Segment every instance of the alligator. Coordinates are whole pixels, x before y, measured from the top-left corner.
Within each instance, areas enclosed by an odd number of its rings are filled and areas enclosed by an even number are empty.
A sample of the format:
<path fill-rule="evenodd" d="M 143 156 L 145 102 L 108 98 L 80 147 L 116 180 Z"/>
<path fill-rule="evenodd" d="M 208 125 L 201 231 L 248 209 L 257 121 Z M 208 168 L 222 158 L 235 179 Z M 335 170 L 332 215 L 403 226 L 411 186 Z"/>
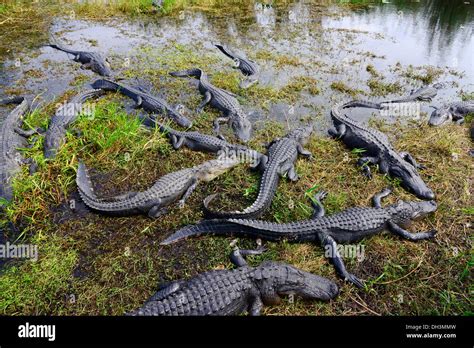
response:
<path fill-rule="evenodd" d="M 173 148 L 177 150 L 183 146 L 186 146 L 192 150 L 213 153 L 217 154 L 221 158 L 225 156 L 230 157 L 235 156 L 244 162 L 251 162 L 251 168 L 264 167 L 268 159 L 267 156 L 245 146 L 237 144 L 232 144 L 226 141 L 222 135 L 217 136 L 217 137 L 193 131 L 194 132 L 189 132 L 179 131 L 165 125 L 158 123 L 157 124 L 160 130 L 170 138 Z"/>
<path fill-rule="evenodd" d="M 363 150 L 363 156 L 357 161 L 357 165 L 362 167 L 362 171 L 368 178 L 372 177 L 368 164 L 377 164 L 380 172 L 389 175 L 394 178 L 399 178 L 403 187 L 417 196 L 422 199 L 432 200 L 436 197 L 433 191 L 424 183 L 417 170 L 425 167 L 416 162 L 414 158 L 407 152 L 397 153 L 390 143 L 387 136 L 381 132 L 372 128 L 360 124 L 343 113 L 342 109 L 353 107 L 355 105 L 359 106 L 361 102 L 356 102 L 340 103 L 333 107 L 331 111 L 331 115 L 335 128 L 329 129 L 329 135 L 342 140 L 346 146 L 352 149 L 358 148 Z"/>
<path fill-rule="evenodd" d="M 29 110 L 29 105 L 26 99 L 14 97 L 1 100 L 0 104 L 4 105 L 12 103 L 18 104 L 4 119 L 0 129 L 0 174 L 0 198 L 6 201 L 11 201 L 13 197 L 12 184 L 13 177 L 19 172 L 22 164 L 31 162 L 23 158 L 18 148 L 27 148 L 28 144 L 26 139 L 39 131 L 31 130 L 27 131 L 22 129 L 24 114 Z"/>
<path fill-rule="evenodd" d="M 215 212 L 208 209 L 209 204 L 216 194 L 208 196 L 204 201 L 204 212 L 207 217 L 234 218 L 255 218 L 261 216 L 270 206 L 277 189 L 280 177 L 286 175 L 292 181 L 298 181 L 298 176 L 295 170 L 295 164 L 298 154 L 311 158 L 312 154 L 303 147 L 307 142 L 313 131 L 313 126 L 309 125 L 295 129 L 282 138 L 276 139 L 268 145 L 268 162 L 264 165 L 264 169 L 260 184 L 258 196 L 253 204 L 242 211 L 222 212 Z"/>
<path fill-rule="evenodd" d="M 235 62 L 235 66 L 232 68 L 238 69 L 248 78 L 240 84 L 240 88 L 247 88 L 259 81 L 258 80 L 259 70 L 257 63 L 233 52 L 232 50 L 225 46 L 218 44 L 214 45 L 224 54 L 230 58 Z"/>
<path fill-rule="evenodd" d="M 73 60 L 82 64 L 81 68 L 86 69 L 90 69 L 98 74 L 102 76 L 109 77 L 113 74 L 112 73 L 108 59 L 103 57 L 101 54 L 94 52 L 79 51 L 66 48 L 62 46 L 55 44 L 49 44 L 45 46 L 54 48 L 74 56 Z"/>
<path fill-rule="evenodd" d="M 450 120 L 454 121 L 458 124 L 464 123 L 464 117 L 469 114 L 474 112 L 474 100 L 467 101 L 458 101 L 447 104 L 442 107 L 438 108 L 431 106 L 435 109 L 432 113 L 429 120 L 429 125 L 434 126 L 438 126 Z"/>
<path fill-rule="evenodd" d="M 409 96 L 400 99 L 384 102 L 383 101 L 382 105 L 392 103 L 401 103 L 419 101 L 426 101 L 431 102 L 433 98 L 437 95 L 439 89 L 444 87 L 444 83 L 437 83 L 430 86 L 425 86 L 420 88 L 416 90 L 412 90 Z"/>
<path fill-rule="evenodd" d="M 250 250 L 241 250 L 236 248 L 232 251 L 230 260 L 237 267 L 231 270 L 214 270 L 199 274 L 188 280 L 179 280 L 166 283 L 159 287 L 157 292 L 139 309 L 127 314 L 134 316 L 221 316 L 238 315 L 246 312 L 252 316 L 260 315 L 264 305 L 271 305 L 278 304 L 281 300 L 281 296 L 294 295 L 307 300 L 323 300 L 327 301 L 337 296 L 339 292 L 338 286 L 333 282 L 327 279 L 302 270 L 288 264 L 270 261 L 266 261 L 255 267 L 249 266 L 244 257 L 250 255 L 260 254 L 264 249 Z"/>
<path fill-rule="evenodd" d="M 187 70 L 174 72 L 170 72 L 170 75 L 176 77 L 193 77 L 199 80 L 198 88 L 200 92 L 204 97 L 204 101 L 197 107 L 197 113 L 201 113 L 206 104 L 208 104 L 222 112 L 223 117 L 218 117 L 214 122 L 214 131 L 219 133 L 220 124 L 226 122 L 236 135 L 241 141 L 246 142 L 250 139 L 252 126 L 246 115 L 243 111 L 236 97 L 236 95 L 228 91 L 215 87 L 209 82 L 206 74 L 199 68 Z"/>
<path fill-rule="evenodd" d="M 45 134 L 44 155 L 45 158 L 55 158 L 57 151 L 64 142 L 66 131 L 69 125 L 72 124 L 81 113 L 83 108 L 82 104 L 86 102 L 89 98 L 100 96 L 104 94 L 104 91 L 100 89 L 94 89 L 92 90 L 88 90 L 81 93 L 72 98 L 69 102 L 61 105 L 57 110 L 55 114 L 51 119 L 48 129 Z"/>
<path fill-rule="evenodd" d="M 387 229 L 392 233 L 411 241 L 415 241 L 432 238 L 436 234 L 435 230 L 424 232 L 412 233 L 402 228 L 414 219 L 435 211 L 437 206 L 435 201 L 400 201 L 382 208 L 381 200 L 392 192 L 388 188 L 373 196 L 373 207 L 353 207 L 326 217 L 324 208 L 321 202 L 326 196 L 326 192 L 320 191 L 311 201 L 315 210 L 311 219 L 281 224 L 266 221 L 243 219 L 222 219 L 204 220 L 195 225 L 187 226 L 179 230 L 163 241 L 160 245 L 169 245 L 185 238 L 204 234 L 246 236 L 272 241 L 286 240 L 297 243 L 308 242 L 318 242 L 324 247 L 326 254 L 333 264 L 339 276 L 359 287 L 363 287 L 363 283 L 354 275 L 347 271 L 343 261 L 338 252 L 338 243 L 353 243 Z"/>
<path fill-rule="evenodd" d="M 101 89 L 107 91 L 117 91 L 129 97 L 135 101 L 137 108 L 141 107 L 149 112 L 163 114 L 171 119 L 179 125 L 183 127 L 188 128 L 192 126 L 192 122 L 180 113 L 179 107 L 174 108 L 169 105 L 162 99 L 152 95 L 143 88 L 139 87 L 136 88 L 128 86 L 106 79 L 99 79 L 92 84 L 92 88 L 97 89 Z"/>
<path fill-rule="evenodd" d="M 183 208 L 185 203 L 197 186 L 200 181 L 209 182 L 239 163 L 236 159 L 225 158 L 224 160 L 220 159 L 211 160 L 190 168 L 183 169 L 166 175 L 157 180 L 153 186 L 146 191 L 138 192 L 130 192 L 107 199 L 99 198 L 94 192 L 86 166 L 81 161 L 79 164 L 76 181 L 81 198 L 88 207 L 96 211 L 111 215 L 123 216 L 146 213 L 150 217 L 156 218 L 168 212 L 167 206 L 176 201 L 179 208 Z"/>

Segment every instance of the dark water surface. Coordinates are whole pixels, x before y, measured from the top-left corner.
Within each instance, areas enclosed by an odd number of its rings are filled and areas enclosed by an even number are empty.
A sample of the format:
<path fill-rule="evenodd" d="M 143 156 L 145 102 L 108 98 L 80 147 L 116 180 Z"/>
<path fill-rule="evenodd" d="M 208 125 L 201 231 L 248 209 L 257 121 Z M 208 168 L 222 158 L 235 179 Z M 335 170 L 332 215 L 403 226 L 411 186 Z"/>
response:
<path fill-rule="evenodd" d="M 229 69 L 231 63 L 212 46 L 216 42 L 224 42 L 256 59 L 262 67 L 260 85 L 282 88 L 297 77 L 306 76 L 315 78 L 321 91 L 320 95 L 311 95 L 302 91 L 299 100 L 291 104 L 271 101 L 261 101 L 265 107 L 245 104 L 246 110 L 257 110 L 256 116 L 280 120 L 288 123 L 308 115 L 327 117 L 330 107 L 335 101 L 351 97 L 330 88 L 332 82 L 342 82 L 365 93 L 359 98 L 379 100 L 383 97 L 373 96 L 367 83 L 371 76 L 367 71 L 367 65 L 373 65 L 384 83 L 400 83 L 404 90 L 382 98 L 398 97 L 422 85 L 422 81 L 407 77 L 403 74 L 413 66 L 414 71 L 422 73 L 428 67 L 443 69 L 436 81 L 446 82 L 448 86 L 433 103 L 437 105 L 447 101 L 459 99 L 459 93 L 474 91 L 474 67 L 473 63 L 474 43 L 474 2 L 434 0 L 404 1 L 369 2 L 352 10 L 332 4 L 327 9 L 309 1 L 295 1 L 285 6 L 264 5 L 256 2 L 251 10 L 243 10 L 240 16 L 213 15 L 197 11 L 184 11 L 176 17 L 151 17 L 145 20 L 94 22 L 63 17 L 55 19 L 49 33 L 59 41 L 75 48 L 97 50 L 111 56 L 116 71 L 124 70 L 124 61 L 135 56 L 137 48 L 150 47 L 159 49 L 174 43 L 192 47 L 198 52 L 217 55 L 222 61 L 221 69 Z M 28 52 L 6 62 L 0 70 L 0 97 L 14 92 L 35 99 L 38 103 L 50 101 L 64 93 L 79 74 L 85 74 L 92 80 L 97 77 L 89 71 L 85 72 L 65 54 L 49 48 L 40 47 L 35 51 Z M 258 59 L 259 51 L 296 58 L 302 64 L 277 66 L 274 61 Z M 422 111 L 429 113 L 428 105 L 424 105 Z"/>

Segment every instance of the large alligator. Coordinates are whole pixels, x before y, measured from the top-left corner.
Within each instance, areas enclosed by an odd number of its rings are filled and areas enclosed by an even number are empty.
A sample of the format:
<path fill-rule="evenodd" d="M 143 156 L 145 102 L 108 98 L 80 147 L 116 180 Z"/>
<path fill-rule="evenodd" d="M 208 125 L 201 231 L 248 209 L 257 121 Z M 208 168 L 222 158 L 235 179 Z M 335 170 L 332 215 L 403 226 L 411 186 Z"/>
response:
<path fill-rule="evenodd" d="M 381 104 L 397 103 L 401 103 L 419 101 L 427 101 L 431 102 L 433 98 L 437 95 L 439 89 L 444 87 L 444 83 L 436 83 L 436 84 L 429 86 L 422 87 L 416 90 L 412 90 L 409 96 L 400 99 L 384 102 Z"/>
<path fill-rule="evenodd" d="M 45 134 L 44 153 L 45 158 L 54 158 L 59 148 L 64 142 L 66 131 L 70 124 L 72 124 L 81 113 L 83 109 L 83 103 L 92 97 L 96 97 L 104 94 L 104 91 L 100 89 L 94 89 L 85 91 L 75 96 L 68 102 L 60 106 L 57 110 L 55 114 L 51 119 L 48 129 Z"/>
<path fill-rule="evenodd" d="M 295 295 L 307 300 L 329 300 L 338 295 L 339 289 L 335 283 L 327 279 L 299 269 L 284 263 L 268 261 L 262 263 L 256 267 L 250 267 L 243 256 L 259 254 L 263 250 L 243 250 L 235 249 L 232 253 L 230 258 L 232 263 L 238 267 L 233 270 L 215 270 L 199 274 L 188 280 L 180 280 L 167 283 L 161 286 L 155 294 L 140 308 L 128 314 L 134 316 L 195 316 L 216 315 L 220 316 L 237 315 L 245 312 L 253 316 L 260 315 L 264 305 L 278 304 L 282 296 Z"/>
<path fill-rule="evenodd" d="M 193 150 L 218 154 L 219 158 L 226 157 L 231 157 L 235 156 L 243 162 L 250 162 L 253 168 L 264 167 L 268 160 L 267 156 L 245 146 L 237 144 L 232 144 L 228 142 L 221 136 L 217 137 L 193 131 L 194 132 L 189 132 L 179 131 L 162 124 L 157 123 L 160 130 L 170 138 L 173 148 L 178 149 L 185 146 Z"/>
<path fill-rule="evenodd" d="M 27 162 L 22 156 L 19 149 L 27 147 L 27 138 L 38 131 L 34 130 L 27 131 L 22 129 L 23 119 L 24 114 L 28 111 L 29 105 L 26 99 L 14 97 L 0 101 L 2 105 L 13 103 L 18 105 L 7 115 L 2 124 L 0 130 L 0 198 L 7 201 L 11 201 L 13 197 L 12 186 L 12 179 L 21 170 L 21 165 Z"/>
<path fill-rule="evenodd" d="M 355 121 L 343 113 L 343 109 L 361 105 L 361 101 L 356 102 L 340 103 L 333 107 L 331 111 L 331 115 L 335 128 L 329 129 L 329 133 L 332 137 L 340 139 L 351 149 L 363 149 L 363 155 L 357 163 L 362 169 L 365 175 L 370 178 L 371 172 L 368 164 L 378 165 L 379 171 L 392 177 L 401 179 L 402 186 L 406 189 L 422 199 L 432 200 L 436 197 L 433 192 L 423 181 L 416 170 L 424 167 L 419 165 L 409 153 L 404 152 L 400 153 L 396 152 L 390 143 L 386 135 L 377 130 L 361 124 Z"/>
<path fill-rule="evenodd" d="M 82 199 L 87 206 L 92 209 L 106 214 L 122 216 L 146 213 L 150 217 L 158 217 L 168 212 L 167 206 L 179 200 L 178 207 L 182 208 L 187 200 L 195 189 L 200 181 L 208 182 L 220 175 L 239 163 L 236 159 L 227 159 L 221 159 L 211 160 L 190 168 L 183 169 L 166 175 L 157 180 L 151 188 L 145 191 L 139 192 L 130 192 L 107 199 L 99 198 L 94 192 L 86 166 L 81 161 L 78 168 L 76 181 L 79 193 Z"/>
<path fill-rule="evenodd" d="M 82 64 L 82 69 L 90 69 L 95 72 L 102 76 L 110 77 L 112 73 L 108 59 L 103 57 L 101 54 L 94 52 L 80 51 L 69 49 L 59 45 L 55 44 L 48 44 L 47 46 L 54 48 L 72 55 L 74 56 L 73 60 Z"/>
<path fill-rule="evenodd" d="M 303 147 L 307 142 L 313 131 L 313 126 L 309 125 L 303 127 L 297 128 L 290 132 L 285 136 L 275 140 L 269 144 L 268 155 L 268 161 L 265 165 L 263 174 L 260 182 L 259 193 L 254 203 L 242 211 L 222 212 L 218 212 L 210 211 L 208 207 L 209 203 L 215 196 L 215 194 L 206 198 L 204 202 L 204 208 L 206 216 L 231 218 L 256 218 L 263 214 L 270 206 L 277 189 L 280 177 L 286 175 L 292 181 L 299 180 L 295 170 L 295 164 L 298 154 L 308 157 L 312 156 L 310 152 Z"/>
<path fill-rule="evenodd" d="M 392 193 L 388 188 L 373 196 L 374 207 L 360 207 L 350 208 L 329 216 L 325 216 L 325 211 L 321 201 L 327 194 L 323 191 L 317 194 L 313 201 L 314 212 L 311 219 L 281 224 L 258 220 L 238 219 L 223 219 L 205 220 L 195 225 L 187 226 L 179 230 L 163 241 L 160 245 L 169 245 L 185 238 L 204 234 L 246 236 L 272 241 L 287 240 L 291 242 L 318 242 L 326 249 L 326 257 L 330 258 L 338 274 L 343 278 L 359 287 L 363 286 L 362 282 L 355 276 L 347 271 L 343 261 L 338 252 L 338 243 L 353 243 L 387 229 L 391 232 L 405 239 L 415 241 L 432 238 L 437 231 L 420 232 L 414 234 L 400 227 L 409 223 L 414 219 L 435 211 L 438 205 L 433 201 L 406 202 L 402 201 L 385 207 L 381 206 L 381 199 Z"/>
<path fill-rule="evenodd" d="M 227 47 L 219 44 L 214 45 L 223 53 L 230 58 L 235 62 L 235 66 L 232 68 L 238 69 L 247 77 L 240 85 L 241 88 L 247 88 L 254 84 L 258 81 L 259 69 L 257 63 L 243 56 L 237 54 Z"/>
<path fill-rule="evenodd" d="M 204 97 L 203 102 L 198 106 L 197 113 L 201 113 L 205 105 L 209 103 L 213 107 L 222 112 L 223 117 L 218 117 L 214 122 L 214 131 L 219 133 L 220 124 L 226 122 L 239 139 L 246 142 L 250 139 L 252 126 L 246 115 L 243 111 L 237 99 L 235 94 L 214 86 L 209 82 L 206 74 L 199 68 L 174 72 L 170 72 L 170 75 L 176 77 L 193 77 L 199 80 L 198 88 L 200 92 Z"/>
<path fill-rule="evenodd" d="M 97 89 L 102 89 L 108 91 L 117 91 L 127 96 L 135 101 L 137 107 L 141 107 L 149 112 L 162 114 L 171 119 L 179 125 L 188 128 L 192 126 L 192 122 L 180 113 L 179 108 L 174 108 L 169 105 L 162 99 L 151 94 L 141 87 L 135 88 L 128 86 L 106 79 L 99 79 L 92 84 L 92 88 Z"/>
<path fill-rule="evenodd" d="M 432 113 L 429 120 L 429 125 L 434 126 L 438 126 L 442 124 L 451 120 L 459 124 L 464 123 L 464 117 L 469 114 L 474 112 L 474 100 L 470 100 L 468 101 L 458 101 L 447 104 L 439 108 L 433 107 L 435 109 Z"/>

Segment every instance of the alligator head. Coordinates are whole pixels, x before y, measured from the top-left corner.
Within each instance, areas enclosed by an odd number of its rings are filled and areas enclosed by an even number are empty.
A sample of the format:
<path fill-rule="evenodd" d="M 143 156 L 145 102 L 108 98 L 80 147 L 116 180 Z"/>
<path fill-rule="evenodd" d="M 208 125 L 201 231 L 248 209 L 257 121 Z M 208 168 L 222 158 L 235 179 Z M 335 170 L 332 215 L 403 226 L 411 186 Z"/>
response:
<path fill-rule="evenodd" d="M 220 175 L 224 173 L 236 165 L 240 162 L 238 158 L 228 157 L 224 157 L 226 158 L 222 158 L 208 161 L 198 166 L 196 169 L 198 179 L 207 182 L 211 181 Z"/>
<path fill-rule="evenodd" d="M 251 137 L 252 125 L 248 118 L 244 116 L 245 117 L 230 117 L 229 120 L 230 126 L 237 137 L 240 140 L 244 142 L 248 142 L 249 141 Z"/>
<path fill-rule="evenodd" d="M 308 124 L 310 125 L 303 126 L 295 129 L 288 133 L 287 137 L 294 138 L 301 144 L 304 145 L 308 142 L 310 137 L 313 132 L 314 129 L 312 124 Z"/>
<path fill-rule="evenodd" d="M 279 295 L 296 295 L 304 299 L 311 300 L 315 299 L 328 300 L 334 298 L 339 292 L 338 286 L 333 282 L 327 279 L 296 268 L 290 265 L 273 262 L 269 262 L 261 265 L 263 278 L 265 278 L 265 271 L 267 271 L 275 276 L 273 279 L 273 290 Z M 264 284 L 260 290 L 262 293 L 262 297 L 265 299 L 266 286 Z"/>
<path fill-rule="evenodd" d="M 428 122 L 430 126 L 438 126 L 448 121 L 451 121 L 453 116 L 452 115 L 449 109 L 450 108 L 443 107 L 441 108 L 435 108 L 430 117 L 429 122 Z"/>
<path fill-rule="evenodd" d="M 419 198 L 426 200 L 433 200 L 435 196 L 434 192 L 429 188 L 416 171 L 413 166 L 407 163 L 403 165 L 400 163 L 395 163 L 390 166 L 388 172 L 391 177 L 401 179 L 401 185 L 407 190 L 411 192 Z"/>
<path fill-rule="evenodd" d="M 399 201 L 394 204 L 389 206 L 388 209 L 392 211 L 392 221 L 397 224 L 402 225 L 408 225 L 411 221 L 436 211 L 437 209 L 437 202 L 430 200 L 432 201 L 409 201 L 411 202 L 403 201 Z"/>
<path fill-rule="evenodd" d="M 54 136 L 49 134 L 48 133 L 45 139 L 44 150 L 44 157 L 47 158 L 52 158 L 56 156 L 57 151 L 63 143 L 65 134 L 66 132 L 58 128 L 56 134 L 55 132 Z"/>
<path fill-rule="evenodd" d="M 185 106 L 181 104 L 177 104 L 174 108 L 169 110 L 169 111 L 172 115 L 176 123 L 183 127 L 188 128 L 192 127 L 192 121 L 187 118 L 184 114 L 188 112 Z"/>

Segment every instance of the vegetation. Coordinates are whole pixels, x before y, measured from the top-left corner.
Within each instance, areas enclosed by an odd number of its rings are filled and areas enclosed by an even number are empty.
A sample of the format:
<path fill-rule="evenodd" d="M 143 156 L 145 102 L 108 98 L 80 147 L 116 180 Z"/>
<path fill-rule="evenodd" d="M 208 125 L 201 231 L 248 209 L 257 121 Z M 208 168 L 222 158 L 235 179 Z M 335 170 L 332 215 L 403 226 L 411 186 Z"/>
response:
<path fill-rule="evenodd" d="M 179 227 L 200 221 L 202 200 L 211 193 L 219 193 L 216 204 L 227 210 L 248 206 L 256 198 L 260 176 L 241 165 L 207 185 L 200 185 L 183 209 L 173 208 L 165 218 L 153 220 L 143 216 L 109 217 L 90 212 L 84 207 L 76 191 L 75 176 L 79 158 L 90 167 L 96 191 L 105 196 L 146 189 L 164 174 L 202 162 L 213 156 L 185 149 L 175 150 L 158 130 L 144 128 L 138 120 L 138 111 L 129 112 L 125 106 L 127 99 L 114 93 L 90 103 L 94 113 L 81 115 L 67 133 L 67 140 L 54 160 L 46 160 L 42 154 L 43 136 L 31 138 L 32 147 L 23 150 L 25 156 L 33 158 L 39 165 L 38 172 L 29 176 L 26 166 L 14 182 L 15 198 L 1 217 L 1 225 L 12 240 L 39 245 L 39 260 L 9 262 L 0 274 L 0 314 L 120 315 L 141 305 L 156 289 L 158 283 L 188 277 L 207 270 L 232 267 L 228 259 L 231 238 L 209 236 L 187 240 L 168 247 L 159 246 L 160 242 Z M 287 315 L 435 315 L 472 314 L 472 300 L 469 296 L 472 264 L 470 228 L 474 209 L 470 189 L 472 185 L 472 161 L 467 152 L 473 146 L 468 136 L 468 125 L 431 128 L 421 121 L 390 125 L 374 119 L 370 124 L 386 133 L 397 149 L 410 152 L 427 168 L 421 175 L 436 193 L 439 209 L 435 214 L 414 224 L 413 231 L 435 228 L 439 231 L 435 240 L 412 243 L 387 233 L 364 239 L 365 253 L 363 260 L 346 258 L 347 268 L 366 282 L 366 289 L 359 290 L 339 279 L 319 246 L 309 244 L 265 243 L 269 251 L 249 259 L 253 265 L 267 259 L 283 261 L 337 281 L 341 288 L 339 297 L 329 303 L 284 300 L 282 305 L 265 308 L 264 314 Z M 172 42 L 162 47 L 138 47 L 130 65 L 120 73 L 127 78 L 145 78 L 156 92 L 166 90 L 165 97 L 171 103 L 184 102 L 197 131 L 212 133 L 211 124 L 217 113 L 208 107 L 199 117 L 193 113 L 201 99 L 187 79 L 171 78 L 168 72 L 193 67 L 198 64 L 207 71 L 216 71 L 210 76 L 212 83 L 240 95 L 239 100 L 246 109 L 265 109 L 273 102 L 294 103 L 305 95 L 346 94 L 354 97 L 367 93 L 340 81 L 328 82 L 301 74 L 293 78 L 281 87 L 259 84 L 245 90 L 239 89 L 240 73 L 231 69 L 216 69 L 224 64 L 217 55 L 197 52 L 192 48 Z M 325 204 L 328 215 L 356 205 L 367 206 L 373 194 L 388 186 L 394 186 L 394 194 L 387 199 L 387 205 L 399 199 L 414 200 L 394 181 L 374 170 L 374 178 L 368 181 L 355 165 L 358 155 L 320 132 L 312 137 L 307 147 L 315 154 L 313 162 L 302 158 L 297 161 L 298 182 L 281 181 L 271 208 L 262 218 L 270 221 L 285 222 L 308 218 L 311 213 L 309 198 L 321 188 L 329 192 Z M 36 28 L 49 25 L 50 13 L 66 14 L 71 8 L 78 17 L 145 15 L 152 12 L 151 1 L 115 1 L 98 12 L 95 3 L 67 4 L 60 9 L 52 2 L 38 6 L 23 6 L 7 3 L 0 6 L 0 29 L 7 34 L 0 44 L 5 49 L 15 37 L 21 37 L 35 45 L 44 39 Z M 71 89 L 26 117 L 25 127 L 46 127 L 57 103 L 66 100 L 87 82 L 87 76 L 78 74 L 72 82 Z M 260 119 L 255 124 L 256 132 L 249 146 L 264 152 L 264 144 L 286 133 L 288 126 L 271 120 Z M 235 1 L 164 1 L 163 15 L 173 15 L 186 8 L 215 12 L 226 3 L 231 12 Z M 263 50 L 255 52 L 256 59 L 282 69 L 300 68 L 306 64 L 298 58 Z M 380 73 L 371 65 L 366 68 L 370 75 L 368 85 L 375 96 L 401 92 L 399 87 L 384 83 Z M 437 80 L 434 71 L 413 69 L 408 78 L 424 82 Z M 238 243 L 240 247 L 254 248 L 255 241 L 241 238 Z M 20 232 L 9 231 L 7 222 L 12 222 Z M 19 23 L 8 31 L 5 23 Z M 12 45 L 6 55 L 21 48 Z M 225 127 L 226 137 L 232 140 L 232 133 Z M 463 98 L 471 97 L 473 92 L 465 91 Z M 22 25 L 29 18 L 31 25 Z"/>

